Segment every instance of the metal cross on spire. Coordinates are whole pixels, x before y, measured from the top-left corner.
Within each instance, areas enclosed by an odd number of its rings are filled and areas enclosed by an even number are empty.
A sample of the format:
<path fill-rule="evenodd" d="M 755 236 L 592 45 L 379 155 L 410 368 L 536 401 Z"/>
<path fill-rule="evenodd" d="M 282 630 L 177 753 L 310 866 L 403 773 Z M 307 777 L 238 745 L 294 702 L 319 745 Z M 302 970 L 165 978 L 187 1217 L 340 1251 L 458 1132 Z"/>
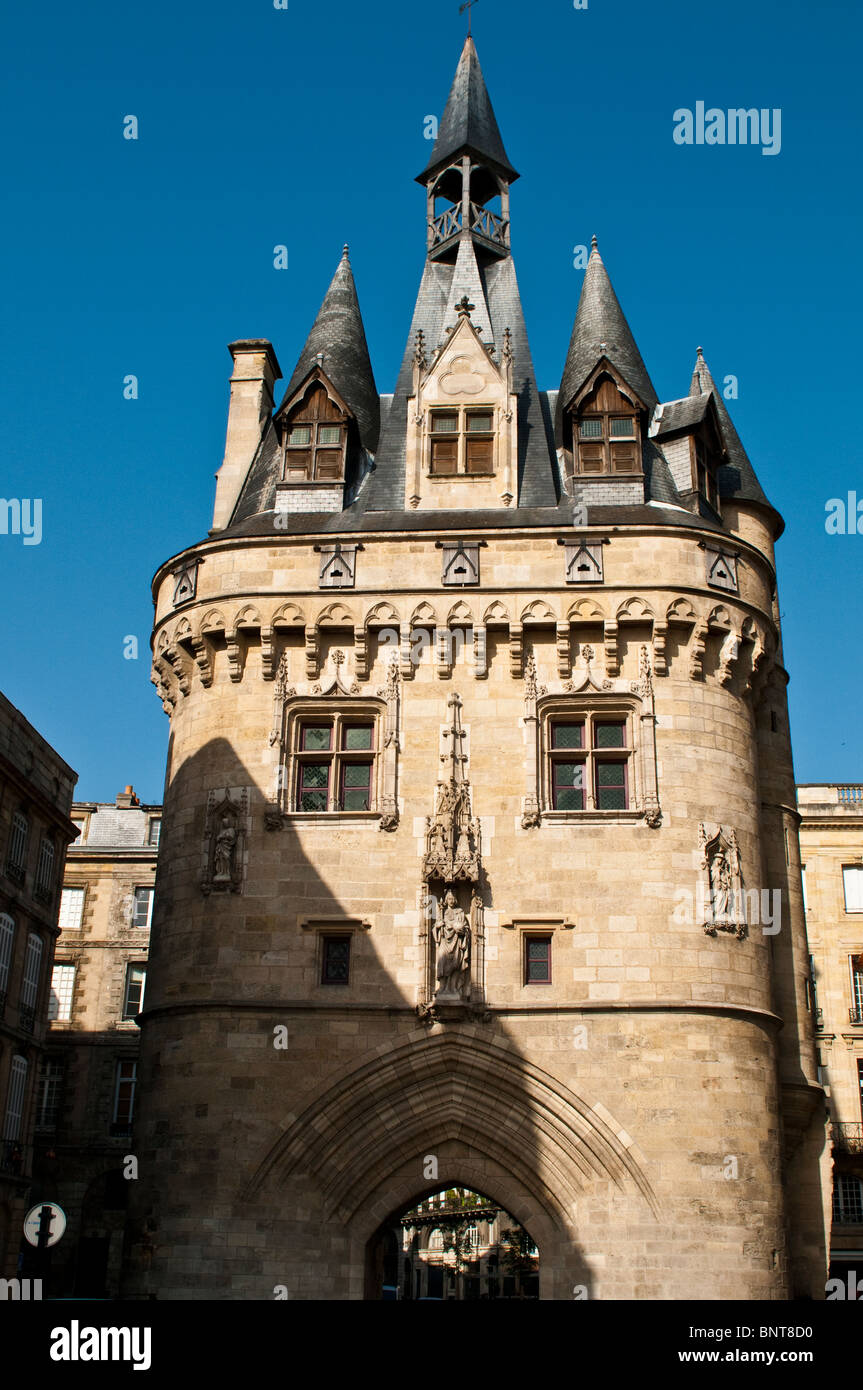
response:
<path fill-rule="evenodd" d="M 461 14 L 467 11 L 468 13 L 468 37 L 472 37 L 472 7 L 480 0 L 465 0 L 465 3 L 460 5 L 459 13 Z"/>

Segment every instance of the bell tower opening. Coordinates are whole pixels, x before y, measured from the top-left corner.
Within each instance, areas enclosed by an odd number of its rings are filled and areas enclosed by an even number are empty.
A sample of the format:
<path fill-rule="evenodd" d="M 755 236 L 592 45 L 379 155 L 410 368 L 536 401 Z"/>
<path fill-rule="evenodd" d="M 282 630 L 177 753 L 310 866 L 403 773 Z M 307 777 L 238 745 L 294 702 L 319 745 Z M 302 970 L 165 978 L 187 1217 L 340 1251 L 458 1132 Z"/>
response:
<path fill-rule="evenodd" d="M 495 1299 L 539 1299 L 539 1249 L 528 1231 L 499 1203 L 470 1187 L 450 1187 L 434 1190 L 389 1216 L 368 1242 L 366 1252 L 366 1299 L 390 1301 L 485 1301 Z"/>

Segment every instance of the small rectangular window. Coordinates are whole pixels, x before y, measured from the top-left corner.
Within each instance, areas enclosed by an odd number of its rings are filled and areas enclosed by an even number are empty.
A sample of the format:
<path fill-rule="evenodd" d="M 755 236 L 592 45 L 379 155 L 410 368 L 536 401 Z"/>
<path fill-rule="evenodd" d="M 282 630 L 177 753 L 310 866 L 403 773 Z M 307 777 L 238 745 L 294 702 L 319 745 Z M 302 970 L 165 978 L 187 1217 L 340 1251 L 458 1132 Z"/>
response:
<path fill-rule="evenodd" d="M 847 866 L 842 869 L 846 913 L 863 912 L 863 866 Z"/>
<path fill-rule="evenodd" d="M 537 936 L 531 935 L 525 937 L 525 960 L 524 981 L 525 985 L 544 983 L 551 983 L 551 936 Z"/>
<path fill-rule="evenodd" d="M 85 892 L 84 888 L 73 887 L 62 889 L 58 924 L 61 930 L 79 930 L 82 926 Z"/>
<path fill-rule="evenodd" d="M 552 727 L 552 748 L 557 749 L 567 750 L 572 749 L 580 749 L 584 747 L 584 733 L 585 727 L 583 722 L 576 723 L 555 723 Z"/>
<path fill-rule="evenodd" d="M 300 768 L 299 791 L 299 811 L 324 811 L 328 810 L 329 788 L 329 763 L 305 763 Z"/>
<path fill-rule="evenodd" d="M 622 762 L 597 762 L 596 767 L 596 785 L 595 792 L 597 809 L 602 810 L 627 809 L 626 764 Z"/>
<path fill-rule="evenodd" d="M 112 1131 L 117 1134 L 130 1132 L 134 1113 L 135 1097 L 137 1082 L 137 1064 L 133 1061 L 119 1061 L 116 1070 Z"/>
<path fill-rule="evenodd" d="M 159 845 L 161 832 L 161 819 L 155 818 L 150 820 L 148 831 L 148 841 L 149 845 L 155 847 Z"/>
<path fill-rule="evenodd" d="M 135 965 L 129 964 L 127 968 L 123 1012 L 121 1017 L 125 1020 L 134 1019 L 141 1011 L 143 1007 L 146 979 L 146 967 L 142 965 Z"/>
<path fill-rule="evenodd" d="M 135 887 L 132 926 L 136 928 L 148 929 L 151 923 L 154 889 L 146 887 Z"/>
<path fill-rule="evenodd" d="M 373 725 L 345 725 L 343 729 L 342 746 L 344 750 L 353 751 L 362 751 L 371 750 L 373 743 Z"/>
<path fill-rule="evenodd" d="M 493 426 L 493 416 L 489 413 L 479 413 L 473 412 L 468 414 L 467 419 L 467 428 L 469 433 L 481 432 L 492 432 Z"/>
<path fill-rule="evenodd" d="M 64 1065 L 61 1060 L 45 1058 L 42 1064 L 37 1095 L 37 1106 L 36 1129 L 41 1130 L 56 1130 L 61 1107 L 64 1074 Z"/>
<path fill-rule="evenodd" d="M 303 751 L 329 751 L 331 747 L 332 735 L 332 725 L 320 726 L 305 725 L 302 730 L 301 747 Z"/>
<path fill-rule="evenodd" d="M 630 417 L 611 418 L 611 435 L 614 437 L 634 438 L 635 434 L 634 418 Z"/>
<path fill-rule="evenodd" d="M 310 444 L 311 440 L 311 431 L 309 426 L 295 426 L 289 431 L 288 442 L 290 446 L 306 446 Z"/>
<path fill-rule="evenodd" d="M 366 811 L 370 809 L 372 763 L 347 763 L 342 768 L 340 808 L 346 811 Z"/>
<path fill-rule="evenodd" d="M 583 761 L 577 762 L 554 762 L 553 767 L 553 808 L 559 810 L 583 810 L 585 806 L 585 765 Z"/>
<path fill-rule="evenodd" d="M 67 1021 L 71 1019 L 72 1002 L 74 987 L 75 965 L 58 964 L 53 967 L 49 998 L 48 1015 L 48 1020 Z"/>
<path fill-rule="evenodd" d="M 454 413 L 433 412 L 432 416 L 431 427 L 433 433 L 456 433 L 458 430 L 458 416 Z"/>
<path fill-rule="evenodd" d="M 624 722 L 601 722 L 597 721 L 594 726 L 594 736 L 595 746 L 600 749 L 625 747 L 625 732 L 626 726 Z"/>
<path fill-rule="evenodd" d="M 351 936 L 324 936 L 322 943 L 322 968 L 321 983 L 327 985 L 347 985 L 349 981 Z"/>
<path fill-rule="evenodd" d="M 339 445 L 341 438 L 341 428 L 338 426 L 327 425 L 319 427 L 318 443 L 322 445 Z"/>
<path fill-rule="evenodd" d="M 579 431 L 580 437 L 584 439 L 601 439 L 603 434 L 602 423 L 602 418 L 585 418 L 580 421 Z"/>

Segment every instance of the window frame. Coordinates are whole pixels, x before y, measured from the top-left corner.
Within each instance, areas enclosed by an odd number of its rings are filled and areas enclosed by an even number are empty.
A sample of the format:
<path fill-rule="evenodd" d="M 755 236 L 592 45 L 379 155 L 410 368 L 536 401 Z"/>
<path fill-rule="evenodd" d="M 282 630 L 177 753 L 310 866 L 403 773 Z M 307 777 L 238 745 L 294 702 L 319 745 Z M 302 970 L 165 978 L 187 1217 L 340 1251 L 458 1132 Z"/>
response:
<path fill-rule="evenodd" d="M 302 394 L 282 417 L 281 460 L 281 486 L 335 486 L 345 483 L 350 416 L 343 402 L 336 399 L 320 377 L 308 383 Z M 312 415 L 313 405 L 312 399 L 319 389 L 339 415 L 339 420 L 322 419 L 319 415 Z M 322 452 L 339 451 L 338 476 L 321 476 L 319 472 L 318 455 Z M 290 436 L 294 429 L 308 429 L 310 438 L 307 444 L 290 444 Z M 291 462 L 291 453 L 309 456 L 303 477 L 289 471 L 298 469 L 301 465 Z M 336 443 L 321 442 L 320 435 L 322 429 L 338 429 L 340 440 Z"/>
<path fill-rule="evenodd" d="M 146 993 L 147 973 L 147 963 L 138 961 L 127 961 L 124 978 L 123 1004 L 121 1016 L 121 1022 L 135 1022 L 137 1015 L 142 1012 Z M 132 971 L 141 971 L 140 994 L 137 1006 L 134 1013 L 129 1013 L 130 1005 L 129 999 L 131 986 L 136 983 L 132 978 Z"/>
<path fill-rule="evenodd" d="M 79 931 L 83 929 L 84 915 L 86 903 L 87 891 L 87 885 L 63 883 L 61 890 L 60 901 L 58 913 L 58 925 L 61 931 Z M 67 893 L 80 894 L 80 919 L 75 926 L 63 924 L 60 919 L 63 913 L 64 897 Z"/>
<path fill-rule="evenodd" d="M 46 903 L 51 903 L 55 894 L 57 877 L 56 869 L 57 863 L 56 846 L 52 837 L 44 832 L 41 838 L 33 892 L 35 898 Z"/>
<path fill-rule="evenodd" d="M 161 840 L 162 816 L 152 816 L 148 824 L 147 847 L 158 849 Z"/>
<path fill-rule="evenodd" d="M 319 932 L 319 957 L 318 984 L 322 987 L 329 988 L 333 987 L 340 988 L 348 987 L 352 984 L 353 948 L 353 931 L 346 931 L 329 930 Z M 326 978 L 328 947 L 330 943 L 347 943 L 347 973 L 344 980 Z"/>
<path fill-rule="evenodd" d="M 49 987 L 49 997 L 47 1013 L 48 1022 L 71 1022 L 74 1006 L 75 996 L 76 967 L 74 962 L 54 960 L 52 967 L 52 972 Z M 71 976 L 71 984 L 68 990 L 67 1013 L 59 1012 L 64 1002 L 60 992 L 55 990 L 55 978 L 58 972 L 62 972 L 67 981 Z M 53 999 L 57 998 L 57 1012 L 52 1011 Z"/>
<path fill-rule="evenodd" d="M 522 984 L 525 988 L 533 986 L 544 986 L 553 984 L 553 944 L 554 932 L 534 929 L 522 931 Z M 547 975 L 544 979 L 531 979 L 529 969 L 530 965 L 529 952 L 530 944 L 538 941 L 547 943 L 547 953 L 546 957 Z"/>
<path fill-rule="evenodd" d="M 288 776 L 285 780 L 284 813 L 294 817 L 327 818 L 340 817 L 374 819 L 381 816 L 383 732 L 383 709 L 380 703 L 360 699 L 356 705 L 345 701 L 299 702 L 288 714 L 286 737 L 289 760 Z M 327 764 L 326 807 L 317 809 L 302 809 L 301 804 L 301 779 L 304 766 Z M 344 809 L 344 768 L 353 765 L 370 765 L 368 809 Z M 329 749 L 307 750 L 302 747 L 304 727 L 331 727 L 330 745 Z M 345 732 L 352 727 L 367 726 L 371 728 L 371 746 L 367 749 L 349 749 L 343 746 Z"/>
<path fill-rule="evenodd" d="M 539 711 L 541 765 L 540 788 L 542 814 L 562 818 L 596 815 L 603 818 L 619 815 L 633 817 L 640 814 L 638 777 L 637 712 L 629 703 L 611 697 L 606 703 L 588 701 L 567 705 L 554 698 L 543 703 Z M 569 763 L 580 764 L 584 767 L 582 808 L 561 807 L 556 804 L 558 784 L 555 777 L 555 766 Z M 600 807 L 599 766 L 622 764 L 623 772 L 624 806 Z M 554 747 L 554 731 L 558 726 L 581 724 L 584 731 L 581 748 L 563 749 Z M 624 742 L 621 747 L 598 747 L 595 730 L 598 725 L 622 725 Z"/>
<path fill-rule="evenodd" d="M 130 926 L 132 930 L 139 931 L 144 930 L 149 931 L 151 927 L 154 901 L 154 884 L 140 884 L 134 886 L 132 895 L 133 905 Z M 146 893 L 148 897 L 147 923 L 142 924 L 137 920 L 138 916 L 139 894 Z"/>
<path fill-rule="evenodd" d="M 615 477 L 630 478 L 643 475 L 643 466 L 640 460 L 641 432 L 638 411 L 634 405 L 631 412 L 625 412 L 619 408 L 606 410 L 591 409 L 575 413 L 573 421 L 573 455 L 574 471 L 578 476 L 591 477 Z M 615 464 L 614 444 L 631 444 L 635 454 L 634 463 L 623 468 Z M 601 467 L 585 467 L 582 452 L 583 445 L 598 447 L 601 451 Z M 627 420 L 632 422 L 632 433 L 627 435 L 612 433 L 612 423 L 620 420 Z M 588 422 L 599 425 L 599 432 L 587 436 L 582 433 L 583 426 Z"/>
<path fill-rule="evenodd" d="M 458 478 L 495 478 L 498 470 L 498 447 L 500 428 L 498 407 L 493 403 L 482 405 L 476 401 L 469 404 L 429 405 L 424 456 L 426 477 L 436 480 Z M 455 467 L 449 472 L 435 468 L 435 442 L 456 441 Z M 469 468 L 469 441 L 491 445 L 489 465 L 481 468 Z M 471 431 L 469 421 L 474 417 L 491 417 L 491 428 Z M 435 430 L 435 420 L 440 417 L 455 418 L 456 430 Z"/>
<path fill-rule="evenodd" d="M 850 952 L 848 957 L 849 967 L 849 975 L 851 1006 L 851 1021 L 858 1020 L 863 1024 L 863 949 L 859 952 Z M 861 968 L 855 967 L 855 961 L 861 961 Z"/>
<path fill-rule="evenodd" d="M 138 1064 L 136 1059 L 128 1058 L 117 1058 L 115 1069 L 114 1095 L 112 1110 L 111 1132 L 125 1134 L 131 1132 L 134 1117 L 138 1077 Z M 131 1087 L 128 1106 L 128 1119 L 121 1121 L 118 1117 L 121 1084 L 129 1083 Z M 131 1076 L 122 1075 L 124 1069 L 131 1069 Z"/>
<path fill-rule="evenodd" d="M 855 915 L 863 912 L 863 865 L 858 864 L 843 864 L 841 867 L 843 883 L 843 900 L 844 912 L 848 915 Z M 856 907 L 848 907 L 849 897 L 846 875 L 851 873 L 857 876 L 859 887 L 859 899 L 862 906 Z"/>
<path fill-rule="evenodd" d="M 31 830 L 30 819 L 24 810 L 19 807 L 13 813 L 11 820 L 7 848 L 5 869 L 7 876 L 20 885 L 24 883 L 26 876 Z"/>

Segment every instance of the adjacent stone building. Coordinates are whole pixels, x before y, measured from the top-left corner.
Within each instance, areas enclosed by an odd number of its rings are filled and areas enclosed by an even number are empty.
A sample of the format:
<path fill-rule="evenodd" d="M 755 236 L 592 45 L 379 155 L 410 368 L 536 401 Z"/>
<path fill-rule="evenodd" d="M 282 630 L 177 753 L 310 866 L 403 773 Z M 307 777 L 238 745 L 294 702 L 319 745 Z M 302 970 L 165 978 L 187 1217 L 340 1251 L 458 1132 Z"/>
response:
<path fill-rule="evenodd" d="M 190 1299 L 356 1299 L 376 1295 L 374 1260 L 381 1236 L 440 1186 L 472 1189 L 512 1215 L 538 1246 L 541 1298 L 748 1299 L 824 1296 L 826 1237 L 821 1187 L 826 1115 L 806 997 L 809 971 L 774 551 L 784 524 L 764 493 L 699 348 L 688 390 L 660 401 L 594 241 L 558 390 L 538 387 L 511 252 L 515 181 L 471 38 L 467 40 L 426 170 L 425 266 L 395 392 L 381 396 L 375 381 L 347 249 L 281 397 L 279 360 L 266 339 L 235 340 L 227 438 L 211 533 L 163 565 L 154 578 L 153 679 L 172 723 L 147 1001 L 142 1018 L 142 1087 L 128 1293 Z M 705 268 L 721 294 L 721 268 Z"/>
<path fill-rule="evenodd" d="M 111 803 L 73 803 L 72 818 L 80 833 L 68 856 L 60 909 L 61 934 L 56 949 L 35 1136 L 34 1200 L 54 1200 L 65 1210 L 68 1225 L 62 1241 L 51 1250 L 45 1296 L 99 1298 L 117 1296 L 129 1186 L 134 1170 L 127 1165 L 137 1087 L 140 1030 L 136 1018 L 145 1002 L 147 958 L 162 807 L 141 804 L 130 785 Z"/>
<path fill-rule="evenodd" d="M 14 1278 L 18 1272 L 23 1220 L 31 1204 L 33 1173 L 33 1134 L 43 1103 L 43 1059 L 50 984 L 55 944 L 60 886 L 67 847 L 77 832 L 68 817 L 77 775 L 7 699 L 0 694 L 0 1124 L 0 1277 Z"/>
<path fill-rule="evenodd" d="M 801 816 L 800 841 L 803 860 L 807 923 L 811 955 L 811 983 L 809 1000 L 814 1017 L 821 1076 L 828 1100 L 832 1154 L 832 1214 L 831 1275 L 847 1282 L 848 1271 L 855 1270 L 857 1279 L 863 1278 L 863 784 L 810 784 L 798 786 L 798 802 Z M 824 1192 L 829 1203 L 831 1188 L 827 1182 Z"/>

